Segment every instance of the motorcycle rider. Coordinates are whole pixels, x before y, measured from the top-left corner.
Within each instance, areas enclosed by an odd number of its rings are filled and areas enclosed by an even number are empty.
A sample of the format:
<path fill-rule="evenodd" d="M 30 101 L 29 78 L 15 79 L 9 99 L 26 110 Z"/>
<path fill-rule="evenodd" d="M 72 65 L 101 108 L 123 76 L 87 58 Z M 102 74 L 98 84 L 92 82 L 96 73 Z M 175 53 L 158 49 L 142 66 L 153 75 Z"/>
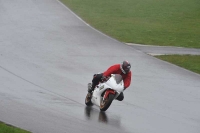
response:
<path fill-rule="evenodd" d="M 88 94 L 90 99 L 92 95 L 92 93 L 94 90 L 95 86 L 99 84 L 99 82 L 100 82 L 106 78 L 107 77 L 112 75 L 110 74 L 120 74 L 122 76 L 124 83 L 124 90 L 126 90 L 130 85 L 131 84 L 131 80 L 132 72 L 130 71 L 131 65 L 128 61 L 123 61 L 122 64 L 116 64 L 111 66 L 103 73 L 98 74 L 94 74 L 92 81 L 92 83 L 88 83 Z M 122 91 L 119 96 L 116 99 L 120 101 L 122 101 L 124 99 L 124 95 Z"/>

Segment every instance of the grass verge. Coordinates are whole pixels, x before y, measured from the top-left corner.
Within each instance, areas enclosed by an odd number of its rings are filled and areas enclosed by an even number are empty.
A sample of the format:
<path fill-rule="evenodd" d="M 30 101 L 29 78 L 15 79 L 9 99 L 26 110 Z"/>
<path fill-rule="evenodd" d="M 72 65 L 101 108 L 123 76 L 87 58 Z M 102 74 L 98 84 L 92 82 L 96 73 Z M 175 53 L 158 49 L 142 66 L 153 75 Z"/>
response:
<path fill-rule="evenodd" d="M 65 4 L 84 20 L 95 28 L 116 39 L 122 42 L 142 44 L 173 46 L 187 47 L 200 48 L 200 0 L 136 0 L 59 0 Z"/>
<path fill-rule="evenodd" d="M 6 124 L 2 122 L 0 122 L 0 133 L 31 133 L 22 129 L 17 128 L 13 126 Z"/>
<path fill-rule="evenodd" d="M 199 74 L 200 74 L 200 55 L 163 55 L 159 56 L 155 56 L 155 57 L 163 60 L 174 64 L 184 68 L 190 70 Z"/>

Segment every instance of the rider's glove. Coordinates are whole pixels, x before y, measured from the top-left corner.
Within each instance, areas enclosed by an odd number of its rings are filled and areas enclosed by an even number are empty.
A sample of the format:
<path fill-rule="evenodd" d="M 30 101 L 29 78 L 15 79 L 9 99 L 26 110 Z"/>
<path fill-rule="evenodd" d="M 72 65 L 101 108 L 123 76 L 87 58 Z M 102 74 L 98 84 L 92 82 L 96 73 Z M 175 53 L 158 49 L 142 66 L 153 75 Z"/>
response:
<path fill-rule="evenodd" d="M 102 82 L 106 81 L 106 77 L 104 76 L 102 76 L 101 80 Z"/>

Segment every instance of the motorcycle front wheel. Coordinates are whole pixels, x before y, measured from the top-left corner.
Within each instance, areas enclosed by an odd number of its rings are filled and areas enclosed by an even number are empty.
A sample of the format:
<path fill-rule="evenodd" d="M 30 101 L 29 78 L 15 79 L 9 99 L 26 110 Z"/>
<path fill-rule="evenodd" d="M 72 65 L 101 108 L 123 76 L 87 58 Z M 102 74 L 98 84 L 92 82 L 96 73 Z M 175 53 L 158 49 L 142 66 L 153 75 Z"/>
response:
<path fill-rule="evenodd" d="M 109 96 L 105 99 L 101 101 L 100 106 L 100 110 L 102 111 L 106 111 L 108 109 L 112 102 L 114 98 L 114 95 L 113 94 L 109 94 Z"/>

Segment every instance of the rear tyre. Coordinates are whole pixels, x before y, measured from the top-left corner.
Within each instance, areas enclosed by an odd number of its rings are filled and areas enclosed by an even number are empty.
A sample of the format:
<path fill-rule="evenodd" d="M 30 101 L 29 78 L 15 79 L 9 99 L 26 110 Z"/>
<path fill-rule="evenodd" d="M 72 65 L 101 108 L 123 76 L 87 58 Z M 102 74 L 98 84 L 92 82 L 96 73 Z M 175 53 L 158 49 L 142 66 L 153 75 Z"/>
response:
<path fill-rule="evenodd" d="M 88 106 L 92 106 L 93 105 L 91 101 L 91 96 L 90 95 L 92 94 L 88 93 L 86 96 L 85 100 L 85 104 Z"/>
<path fill-rule="evenodd" d="M 101 101 L 100 106 L 100 110 L 102 111 L 106 111 L 108 109 L 112 102 L 114 98 L 114 95 L 113 94 L 109 94 L 109 96 L 105 99 Z"/>

